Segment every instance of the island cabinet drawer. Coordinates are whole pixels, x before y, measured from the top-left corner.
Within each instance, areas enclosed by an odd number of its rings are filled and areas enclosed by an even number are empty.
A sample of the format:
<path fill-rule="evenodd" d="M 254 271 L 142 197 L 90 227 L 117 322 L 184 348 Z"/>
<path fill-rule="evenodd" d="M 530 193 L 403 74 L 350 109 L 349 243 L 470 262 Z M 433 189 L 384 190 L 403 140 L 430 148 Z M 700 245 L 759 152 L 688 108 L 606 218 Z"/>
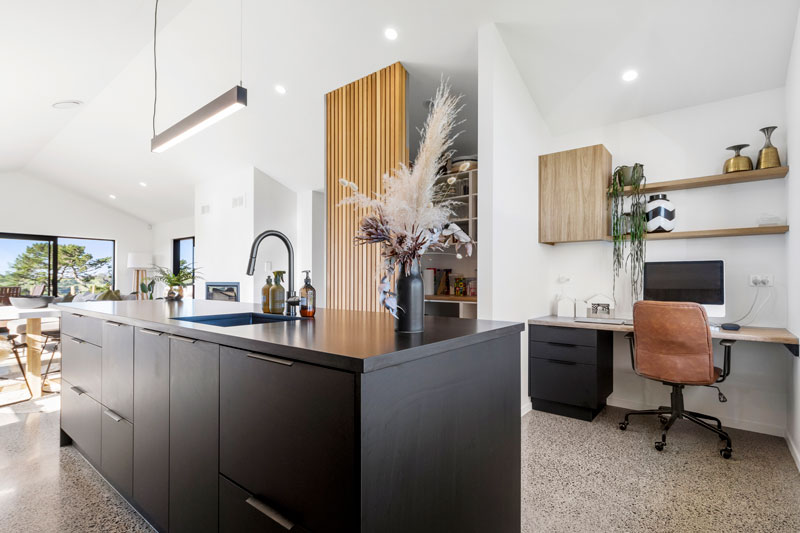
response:
<path fill-rule="evenodd" d="M 593 365 L 597 363 L 597 349 L 594 347 L 545 342 L 531 341 L 529 344 L 529 356 L 541 359 L 549 359 Z"/>
<path fill-rule="evenodd" d="M 62 333 L 96 345 L 100 346 L 102 342 L 102 328 L 103 320 L 78 314 L 64 312 L 62 315 L 62 320 L 61 329 Z"/>
<path fill-rule="evenodd" d="M 312 531 L 351 531 L 358 530 L 356 470 L 355 378 L 353 374 L 263 354 L 222 347 L 220 354 L 220 472 L 259 499 L 290 517 L 298 524 Z"/>
<path fill-rule="evenodd" d="M 95 466 L 100 467 L 101 461 L 101 405 L 86 394 L 78 387 L 73 385 L 64 378 L 62 382 L 61 393 L 61 428 L 73 440 L 73 444 L 81 450 L 86 458 Z"/>
<path fill-rule="evenodd" d="M 530 394 L 532 398 L 582 407 L 594 408 L 598 407 L 598 384 L 596 366 L 545 359 L 530 358 Z"/>
<path fill-rule="evenodd" d="M 597 346 L 597 330 L 568 327 L 537 325 L 529 325 L 529 337 L 530 341 L 544 342 L 583 346 Z"/>
<path fill-rule="evenodd" d="M 103 408 L 101 420 L 101 469 L 106 479 L 126 498 L 130 498 L 132 494 L 133 456 L 133 425 L 127 420 L 114 411 Z"/>
<path fill-rule="evenodd" d="M 134 327 L 110 321 L 105 321 L 102 326 L 102 394 L 101 403 L 106 407 L 118 413 L 128 420 L 133 421 L 134 338 Z"/>
<path fill-rule="evenodd" d="M 97 401 L 101 401 L 101 381 L 102 357 L 101 348 L 84 340 L 64 334 L 62 344 L 62 375 L 65 380 L 77 387 Z"/>
<path fill-rule="evenodd" d="M 288 531 L 300 533 L 305 533 L 309 531 L 296 525 L 291 518 L 272 506 L 256 497 L 229 480 L 225 476 L 220 476 L 219 483 L 220 496 L 219 507 L 219 533 L 261 532 L 266 533 L 284 533 Z"/>

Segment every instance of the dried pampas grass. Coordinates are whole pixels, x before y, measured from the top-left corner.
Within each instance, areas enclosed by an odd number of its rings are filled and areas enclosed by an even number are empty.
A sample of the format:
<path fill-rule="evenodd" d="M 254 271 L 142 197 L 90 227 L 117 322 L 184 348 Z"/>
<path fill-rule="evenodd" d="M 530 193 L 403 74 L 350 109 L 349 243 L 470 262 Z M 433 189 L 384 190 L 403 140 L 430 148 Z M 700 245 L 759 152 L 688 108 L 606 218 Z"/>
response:
<path fill-rule="evenodd" d="M 438 171 L 451 156 L 453 143 L 458 134 L 452 131 L 458 126 L 457 117 L 462 96 L 451 95 L 449 84 L 443 79 L 432 101 L 429 114 L 422 129 L 420 147 L 416 160 L 411 168 L 400 162 L 398 168 L 382 177 L 384 192 L 371 197 L 358 192 L 356 187 L 345 179 L 340 180 L 341 185 L 349 188 L 355 193 L 341 202 L 369 209 L 370 213 L 361 220 L 359 232 L 355 237 L 357 244 L 380 243 L 384 266 L 380 298 L 382 303 L 396 317 L 396 302 L 390 281 L 398 263 L 407 268 L 429 249 L 440 249 L 452 244 L 457 250 L 464 245 L 469 256 L 472 252 L 472 240 L 456 225 L 448 222 L 455 206 L 460 203 L 446 199 L 449 188 L 448 183 L 437 183 Z"/>

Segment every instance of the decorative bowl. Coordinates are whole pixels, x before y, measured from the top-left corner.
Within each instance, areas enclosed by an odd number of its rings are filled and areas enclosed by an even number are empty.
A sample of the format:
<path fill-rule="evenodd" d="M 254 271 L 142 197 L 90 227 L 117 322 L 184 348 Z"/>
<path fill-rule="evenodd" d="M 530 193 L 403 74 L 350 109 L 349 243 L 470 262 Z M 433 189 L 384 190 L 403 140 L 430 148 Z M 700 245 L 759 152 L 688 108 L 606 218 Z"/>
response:
<path fill-rule="evenodd" d="M 20 296 L 18 297 L 10 297 L 9 299 L 12 306 L 21 309 L 28 309 L 45 308 L 56 298 L 52 296 Z"/>

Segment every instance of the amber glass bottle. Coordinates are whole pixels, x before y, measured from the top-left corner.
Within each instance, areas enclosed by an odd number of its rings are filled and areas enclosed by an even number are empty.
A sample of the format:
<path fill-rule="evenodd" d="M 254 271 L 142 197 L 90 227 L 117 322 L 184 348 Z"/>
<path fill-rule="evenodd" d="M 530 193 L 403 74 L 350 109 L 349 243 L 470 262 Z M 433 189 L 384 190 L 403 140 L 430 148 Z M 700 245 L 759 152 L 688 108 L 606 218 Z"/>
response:
<path fill-rule="evenodd" d="M 305 270 L 303 271 L 306 275 L 304 285 L 300 290 L 300 315 L 303 317 L 313 317 L 315 313 L 316 303 L 316 291 L 311 284 L 310 274 L 310 270 Z"/>
<path fill-rule="evenodd" d="M 281 283 L 283 281 L 284 271 L 274 271 L 274 284 L 270 287 L 269 298 L 269 305 L 270 313 L 277 314 L 283 314 L 285 310 L 285 290 Z"/>
<path fill-rule="evenodd" d="M 262 288 L 262 313 L 270 313 L 270 306 L 269 301 L 270 289 L 272 285 L 272 277 L 268 276 L 265 284 Z"/>

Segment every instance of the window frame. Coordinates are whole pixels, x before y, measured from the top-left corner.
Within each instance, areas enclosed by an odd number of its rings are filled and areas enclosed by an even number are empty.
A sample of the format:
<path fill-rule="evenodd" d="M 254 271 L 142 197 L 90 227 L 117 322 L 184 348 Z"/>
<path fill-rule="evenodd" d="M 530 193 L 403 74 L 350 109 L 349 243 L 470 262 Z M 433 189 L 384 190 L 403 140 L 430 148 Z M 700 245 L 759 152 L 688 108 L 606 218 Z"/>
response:
<path fill-rule="evenodd" d="M 112 291 L 116 289 L 116 239 L 111 239 L 88 237 L 78 237 L 50 235 L 30 234 L 6 232 L 0 232 L 0 239 L 19 240 L 46 241 L 52 244 L 52 253 L 51 270 L 48 291 L 50 296 L 58 296 L 57 276 L 58 268 L 58 255 L 59 239 L 104 241 L 112 243 L 111 287 Z"/>

